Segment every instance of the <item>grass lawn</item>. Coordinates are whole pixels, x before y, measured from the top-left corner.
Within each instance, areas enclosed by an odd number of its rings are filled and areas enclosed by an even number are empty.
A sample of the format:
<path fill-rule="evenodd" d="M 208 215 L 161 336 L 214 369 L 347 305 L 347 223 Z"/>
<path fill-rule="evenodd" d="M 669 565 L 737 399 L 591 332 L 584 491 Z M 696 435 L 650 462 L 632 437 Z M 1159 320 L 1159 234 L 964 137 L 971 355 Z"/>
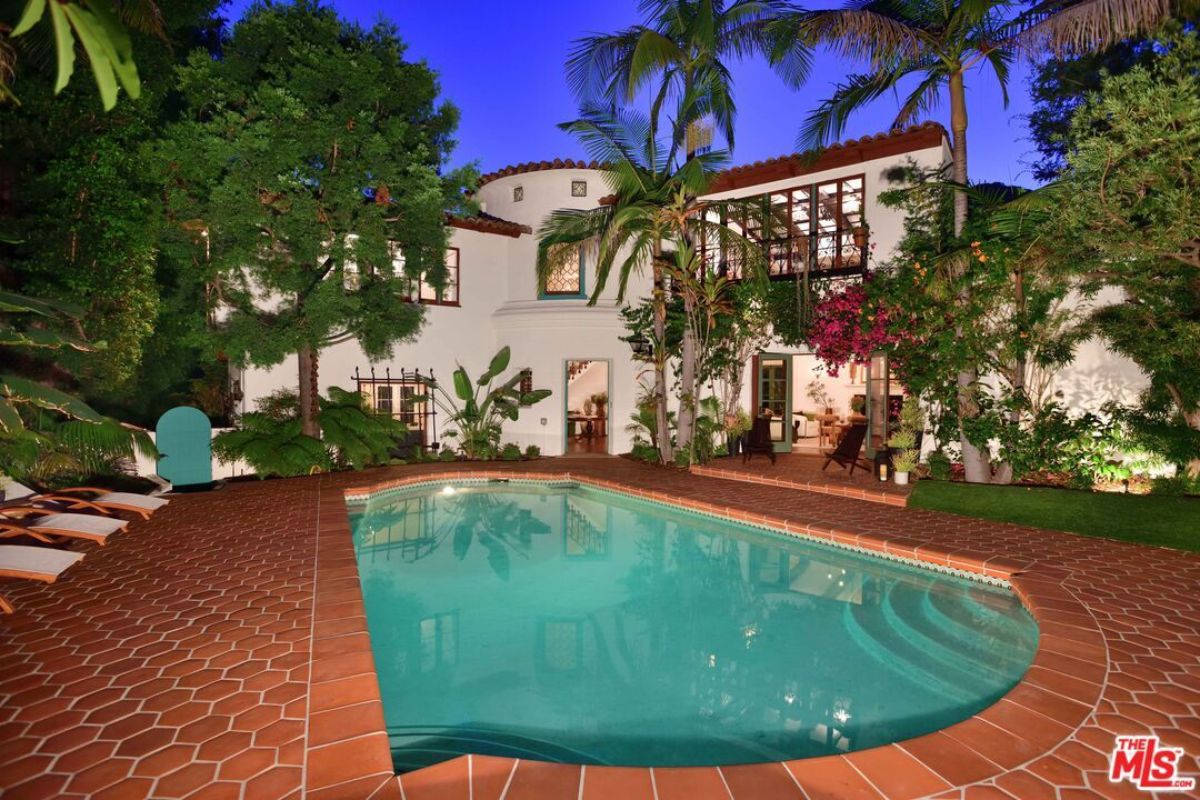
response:
<path fill-rule="evenodd" d="M 986 486 L 926 480 L 916 485 L 909 501 L 909 506 L 1034 527 L 1074 532 L 1080 534 L 1200 552 L 1200 498 L 1084 492 L 1052 488 L 1009 486 Z"/>

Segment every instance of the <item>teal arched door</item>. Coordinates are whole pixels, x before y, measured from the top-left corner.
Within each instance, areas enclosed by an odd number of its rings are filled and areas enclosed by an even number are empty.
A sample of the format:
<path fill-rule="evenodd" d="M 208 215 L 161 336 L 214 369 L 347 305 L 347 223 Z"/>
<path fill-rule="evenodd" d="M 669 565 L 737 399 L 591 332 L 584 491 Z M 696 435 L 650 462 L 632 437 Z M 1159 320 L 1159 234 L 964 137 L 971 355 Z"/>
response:
<path fill-rule="evenodd" d="M 184 406 L 170 409 L 159 418 L 156 428 L 156 446 L 160 454 L 157 466 L 157 474 L 177 487 L 195 486 L 212 483 L 211 424 L 207 416 L 197 408 Z"/>

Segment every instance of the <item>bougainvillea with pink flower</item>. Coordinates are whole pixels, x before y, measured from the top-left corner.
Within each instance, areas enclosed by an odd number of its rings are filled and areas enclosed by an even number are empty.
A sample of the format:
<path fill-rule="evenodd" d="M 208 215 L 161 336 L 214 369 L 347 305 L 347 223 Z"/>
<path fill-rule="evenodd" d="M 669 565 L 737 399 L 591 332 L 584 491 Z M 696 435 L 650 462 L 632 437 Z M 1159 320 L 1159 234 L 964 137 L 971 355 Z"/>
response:
<path fill-rule="evenodd" d="M 867 363 L 874 352 L 892 350 L 895 344 L 909 337 L 895 325 L 900 316 L 896 311 L 872 299 L 868 290 L 868 284 L 864 282 L 849 285 L 826 294 L 814 307 L 808 338 L 816 356 L 825 365 L 830 376 L 836 377 L 843 366 L 852 363 Z"/>

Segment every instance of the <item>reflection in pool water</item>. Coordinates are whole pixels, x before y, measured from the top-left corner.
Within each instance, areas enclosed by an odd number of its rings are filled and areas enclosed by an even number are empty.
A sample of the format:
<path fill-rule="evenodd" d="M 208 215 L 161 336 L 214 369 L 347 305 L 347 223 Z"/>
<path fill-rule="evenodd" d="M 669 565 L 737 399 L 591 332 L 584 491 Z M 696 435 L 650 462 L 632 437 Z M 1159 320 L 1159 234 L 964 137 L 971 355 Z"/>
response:
<path fill-rule="evenodd" d="M 460 484 L 452 494 L 426 487 L 375 499 L 354 519 L 355 543 L 386 718 L 397 769 L 414 769 L 468 752 L 592 764 L 679 766 L 759 762 L 845 752 L 916 736 L 961 720 L 995 701 L 1019 679 L 1032 659 L 1038 633 L 1032 620 L 1009 591 L 583 487 Z"/>

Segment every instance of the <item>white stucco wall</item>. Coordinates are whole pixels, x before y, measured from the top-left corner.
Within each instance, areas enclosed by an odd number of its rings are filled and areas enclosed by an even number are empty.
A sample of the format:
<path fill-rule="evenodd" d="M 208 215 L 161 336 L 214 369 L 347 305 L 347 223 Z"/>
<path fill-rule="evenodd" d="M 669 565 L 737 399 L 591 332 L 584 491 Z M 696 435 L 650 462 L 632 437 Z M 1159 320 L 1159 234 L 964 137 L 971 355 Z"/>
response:
<path fill-rule="evenodd" d="M 425 324 L 416 339 L 396 346 L 391 357 L 376 364 L 376 372 L 418 369 L 446 378 L 458 363 L 476 377 L 500 345 L 512 348 L 512 369 L 531 368 L 535 387 L 553 390 L 553 396 L 522 412 L 519 421 L 505 425 L 503 441 L 537 445 L 547 455 L 562 454 L 566 441 L 566 362 L 573 359 L 609 361 L 609 452 L 627 452 L 632 442 L 624 427 L 633 413 L 640 380 L 649 382 L 648 366 L 634 361 L 619 314 L 614 279 L 593 307 L 585 299 L 538 298 L 535 270 L 538 227 L 556 208 L 593 208 L 609 191 L 601 171 L 567 168 L 530 171 L 496 178 L 480 188 L 477 199 L 486 213 L 531 227 L 536 233 L 516 237 L 451 228 L 451 245 L 460 249 L 460 307 L 425 306 Z M 713 198 L 750 196 L 856 175 L 864 175 L 864 216 L 870 230 L 872 267 L 888 260 L 903 233 L 903 215 L 878 203 L 879 192 L 892 187 L 885 173 L 909 160 L 926 169 L 945 163 L 949 155 L 945 144 L 725 192 Z M 1076 363 L 1056 375 L 1054 385 L 1072 407 L 1095 409 L 1112 398 L 1130 402 L 1146 381 L 1134 365 L 1110 352 L 1103 342 L 1093 341 L 1080 346 Z M 355 342 L 326 349 L 320 357 L 322 391 L 331 384 L 353 389 L 353 369 L 368 373 L 371 365 Z M 249 368 L 240 377 L 248 411 L 254 400 L 282 387 L 297 385 L 295 358 L 270 368 Z M 814 376 L 815 358 L 777 344 L 766 350 L 793 355 L 793 409 L 811 410 L 805 389 Z M 836 378 L 821 375 L 839 413 L 848 413 L 850 397 L 865 390 L 861 383 L 851 383 L 848 369 Z M 645 274 L 632 277 L 625 301 L 635 304 L 650 293 L 650 276 Z M 595 287 L 595 265 L 584 257 L 584 290 L 590 297 Z M 747 369 L 742 405 L 749 410 L 754 375 Z M 587 181 L 587 197 L 572 197 L 572 181 Z M 444 429 L 445 415 L 438 415 L 439 440 Z M 523 201 L 514 201 L 514 188 L 523 189 Z"/>

